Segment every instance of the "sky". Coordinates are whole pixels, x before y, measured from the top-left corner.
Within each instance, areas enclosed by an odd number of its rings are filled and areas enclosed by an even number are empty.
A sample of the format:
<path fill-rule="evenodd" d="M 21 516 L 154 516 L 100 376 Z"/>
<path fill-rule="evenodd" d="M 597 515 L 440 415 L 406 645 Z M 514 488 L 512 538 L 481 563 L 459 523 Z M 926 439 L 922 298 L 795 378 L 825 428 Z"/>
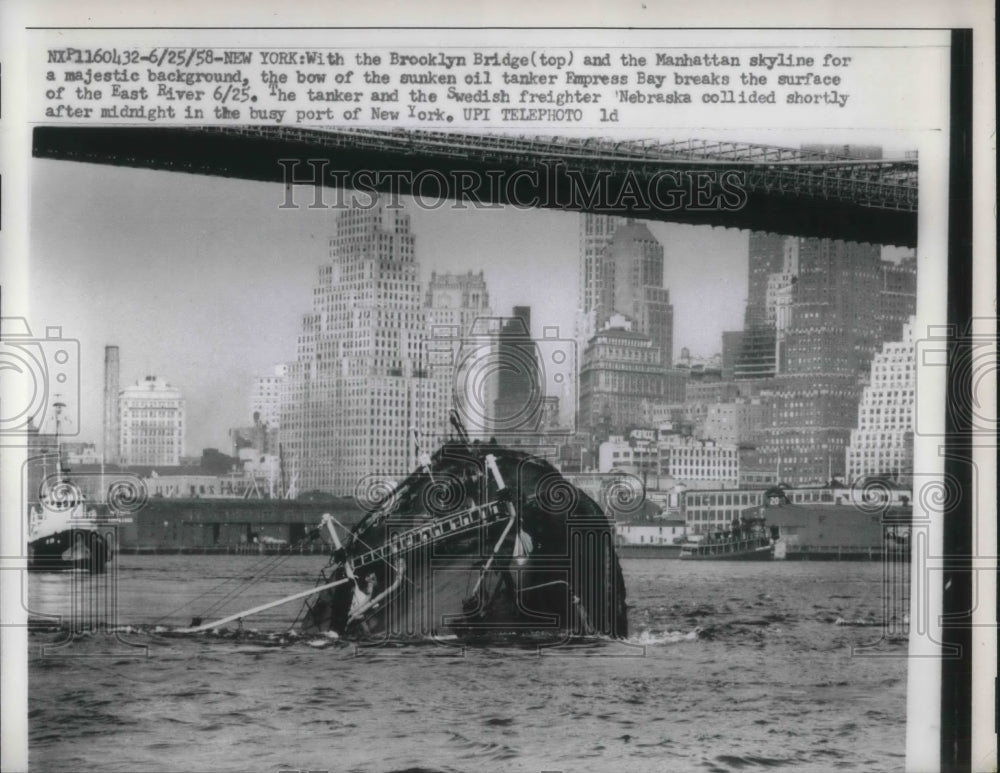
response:
<path fill-rule="evenodd" d="M 33 163 L 29 271 L 31 328 L 36 332 L 60 325 L 64 336 L 80 341 L 80 410 L 73 415 L 72 439 L 102 444 L 104 346 L 120 346 L 122 387 L 155 373 L 180 389 L 187 400 L 187 453 L 197 455 L 207 446 L 229 451 L 228 429 L 250 423 L 249 396 L 254 377 L 272 372 L 274 364 L 292 360 L 302 315 L 309 310 L 318 267 L 328 261 L 329 237 L 334 233 L 335 210 L 281 209 L 284 187 L 274 184 L 34 158 Z M 538 210 L 420 210 L 407 202 L 424 284 L 433 271 L 484 271 L 494 312 L 506 316 L 514 305 L 531 305 L 533 333 L 539 337 L 543 326 L 556 325 L 571 338 L 577 300 L 580 215 Z M 649 227 L 665 249 L 665 279 L 674 307 L 674 352 L 688 346 L 694 356 L 710 356 L 720 351 L 722 330 L 741 329 L 746 290 L 746 231 L 651 222 Z M 298 193 L 302 205 L 311 201 L 311 190 Z"/>

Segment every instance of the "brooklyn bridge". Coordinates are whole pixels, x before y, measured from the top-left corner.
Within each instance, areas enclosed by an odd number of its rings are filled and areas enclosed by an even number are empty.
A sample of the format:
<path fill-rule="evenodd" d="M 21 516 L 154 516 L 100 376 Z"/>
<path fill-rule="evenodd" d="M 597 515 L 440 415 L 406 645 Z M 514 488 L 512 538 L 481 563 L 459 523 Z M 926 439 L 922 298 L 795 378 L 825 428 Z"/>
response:
<path fill-rule="evenodd" d="M 396 130 L 346 129 L 323 130 L 267 126 L 199 127 L 45 126 L 34 128 L 33 155 L 37 157 L 282 183 L 285 187 L 285 206 L 324 206 L 323 189 L 362 187 L 372 192 L 439 197 L 484 206 L 511 205 L 612 213 L 646 219 L 909 247 L 916 247 L 918 193 L 916 156 L 899 159 L 864 157 L 831 146 L 808 146 L 798 149 L 734 142 L 694 140 L 665 142 Z"/>

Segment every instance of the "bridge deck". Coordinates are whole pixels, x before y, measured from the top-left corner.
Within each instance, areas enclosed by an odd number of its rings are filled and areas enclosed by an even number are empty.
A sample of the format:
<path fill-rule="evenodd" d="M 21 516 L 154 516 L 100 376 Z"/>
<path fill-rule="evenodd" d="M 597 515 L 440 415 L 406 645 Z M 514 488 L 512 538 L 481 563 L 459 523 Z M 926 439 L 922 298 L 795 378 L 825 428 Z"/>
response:
<path fill-rule="evenodd" d="M 522 204 L 575 211 L 603 211 L 650 219 L 905 246 L 916 246 L 917 159 L 852 159 L 826 153 L 745 143 L 693 140 L 672 142 L 620 141 L 592 138 L 526 137 L 421 131 L 354 129 L 324 130 L 276 126 L 135 127 L 36 127 L 34 131 L 34 156 L 286 183 L 290 160 L 302 162 L 293 181 L 312 183 L 306 162 L 327 161 L 323 185 L 338 186 L 360 171 L 392 171 L 404 175 L 372 186 L 385 193 L 395 184 L 399 193 L 413 193 L 404 180 L 431 170 L 446 178 L 461 171 L 480 181 L 465 192 L 482 203 Z M 666 180 L 668 191 L 686 188 L 690 199 L 666 204 L 659 195 L 633 197 L 634 190 L 659 192 Z M 719 198 L 718 174 L 724 172 L 746 195 L 739 201 Z M 709 205 L 698 206 L 690 201 L 691 185 L 701 185 Z M 551 196 L 538 196 L 538 180 L 549 186 Z M 486 173 L 505 176 L 504 186 Z"/>

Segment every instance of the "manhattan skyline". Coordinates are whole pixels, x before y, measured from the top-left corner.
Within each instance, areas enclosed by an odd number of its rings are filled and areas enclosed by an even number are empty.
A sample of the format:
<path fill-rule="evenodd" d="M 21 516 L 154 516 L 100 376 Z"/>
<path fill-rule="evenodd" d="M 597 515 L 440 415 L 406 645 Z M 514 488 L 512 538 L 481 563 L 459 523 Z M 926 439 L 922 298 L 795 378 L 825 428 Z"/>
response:
<path fill-rule="evenodd" d="M 329 263 L 329 241 L 338 209 L 308 209 L 313 193 L 309 188 L 296 189 L 297 209 L 279 209 L 285 195 L 282 186 L 239 180 L 34 159 L 30 251 L 30 326 L 37 337 L 49 326 L 62 326 L 63 336 L 81 340 L 81 413 L 73 439 L 101 444 L 104 345 L 121 347 L 121 382 L 124 387 L 147 375 L 158 375 L 183 392 L 188 404 L 187 454 L 196 455 L 207 446 L 229 451 L 228 429 L 249 423 L 249 397 L 254 378 L 293 358 L 302 315 L 308 311 L 319 265 Z M 423 287 L 433 272 L 484 271 L 495 314 L 508 317 L 514 305 L 531 305 L 534 335 L 540 336 L 544 326 L 558 326 L 561 337 L 572 338 L 577 303 L 580 214 L 538 210 L 454 210 L 447 201 L 432 211 L 402 200 L 411 218 Z M 675 311 L 674 356 L 686 347 L 698 358 L 720 353 L 722 330 L 741 329 L 747 292 L 747 231 L 655 222 L 648 227 L 665 249 L 665 277 Z"/>

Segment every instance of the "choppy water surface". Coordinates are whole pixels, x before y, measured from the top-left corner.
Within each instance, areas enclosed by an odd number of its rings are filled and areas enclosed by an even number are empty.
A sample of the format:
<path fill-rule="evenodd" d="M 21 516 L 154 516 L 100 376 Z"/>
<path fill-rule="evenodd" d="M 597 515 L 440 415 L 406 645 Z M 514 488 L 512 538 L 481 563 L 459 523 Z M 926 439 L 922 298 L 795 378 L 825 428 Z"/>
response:
<path fill-rule="evenodd" d="M 463 649 L 438 645 L 364 649 L 300 640 L 280 647 L 266 636 L 289 625 L 297 604 L 265 612 L 245 638 L 169 637 L 152 626 L 181 626 L 216 603 L 217 616 L 310 587 L 321 558 L 295 556 L 253 584 L 250 594 L 221 604 L 236 580 L 203 597 L 227 578 L 250 580 L 260 564 L 252 558 L 221 556 L 116 556 L 117 625 L 134 627 L 120 637 L 140 648 L 128 647 L 111 635 L 91 634 L 65 646 L 51 646 L 62 634 L 38 632 L 30 634 L 29 754 L 33 771 L 364 771 L 429 770 L 602 771 L 891 770 L 903 768 L 905 713 L 905 644 L 891 637 L 874 648 L 884 657 L 851 656 L 851 647 L 877 642 L 883 634 L 883 569 L 878 563 L 703 563 L 636 559 L 623 561 L 629 596 L 632 637 L 628 643 L 607 643 L 547 652 L 496 646 Z M 90 607 L 107 603 L 105 579 L 55 574 L 30 577 L 31 614 L 68 614 L 91 592 Z"/>

